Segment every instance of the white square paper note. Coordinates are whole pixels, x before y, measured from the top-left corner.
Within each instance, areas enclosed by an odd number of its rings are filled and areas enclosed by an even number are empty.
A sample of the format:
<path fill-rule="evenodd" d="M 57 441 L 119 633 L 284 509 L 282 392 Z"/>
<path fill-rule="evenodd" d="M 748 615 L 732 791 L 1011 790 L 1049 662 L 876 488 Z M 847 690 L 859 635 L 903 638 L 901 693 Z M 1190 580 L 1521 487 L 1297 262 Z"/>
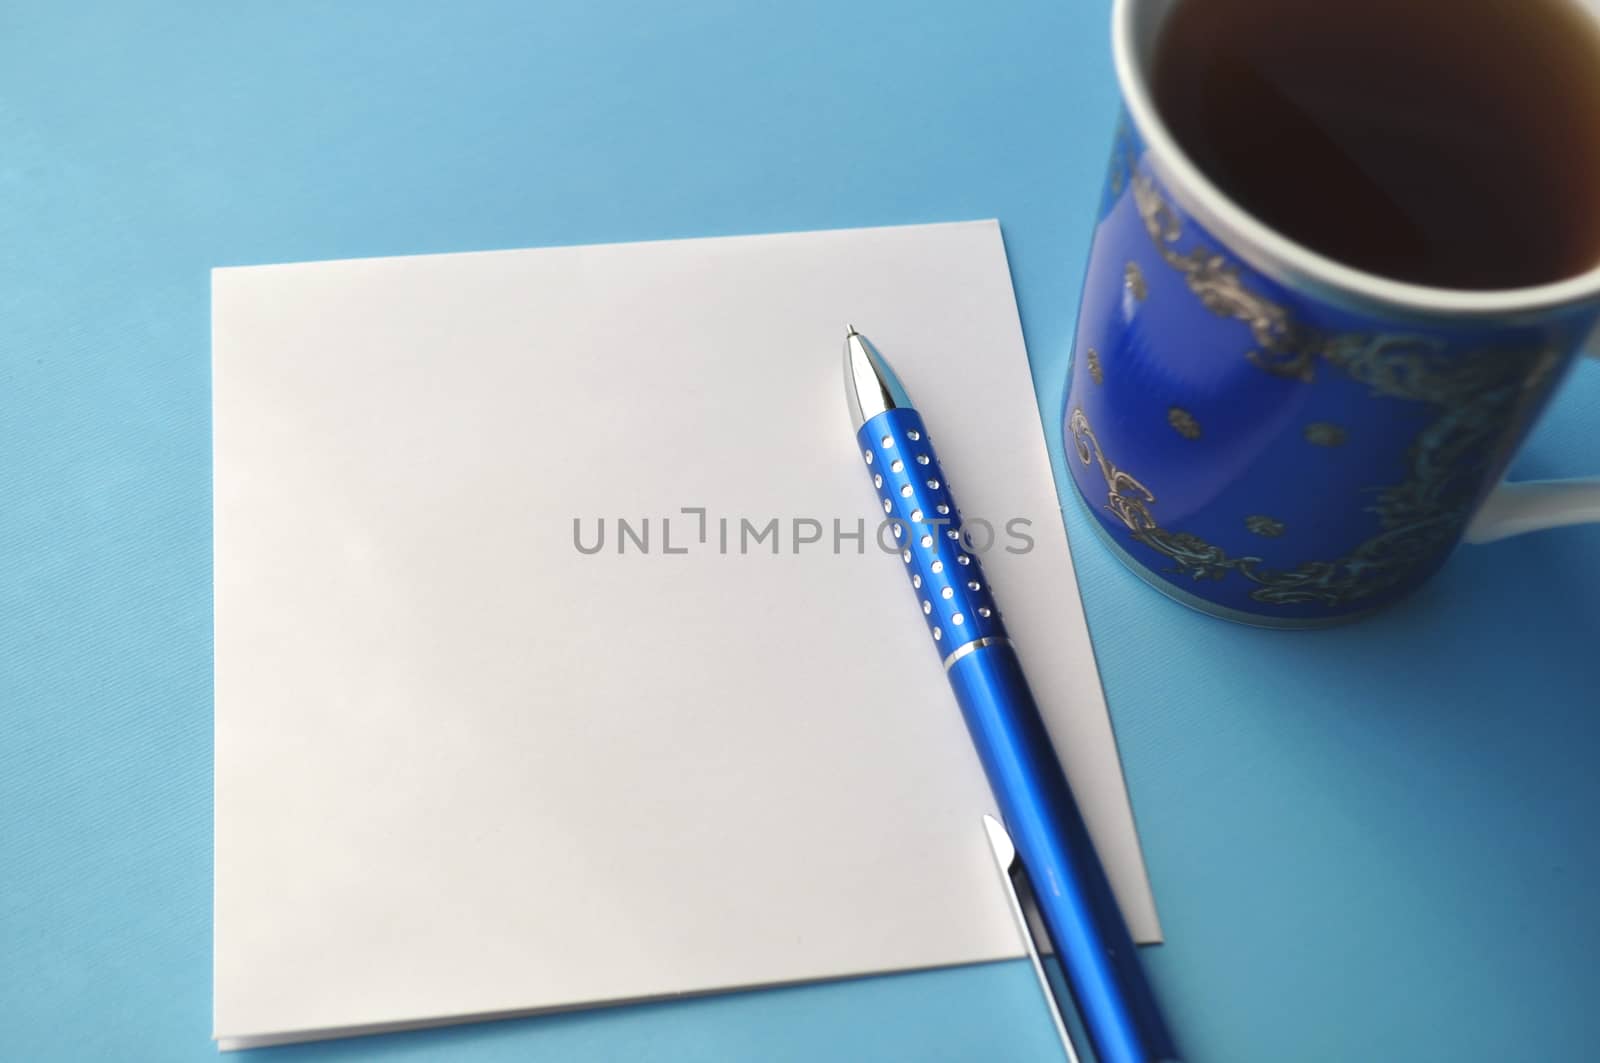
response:
<path fill-rule="evenodd" d="M 840 350 L 851 321 L 893 361 L 933 431 L 967 517 L 1030 520 L 1031 551 L 987 551 L 984 564 L 1136 937 L 1159 935 L 1065 542 L 998 225 L 981 223 L 221 269 L 214 282 L 216 766 L 215 1035 L 228 1047 L 589 1004 L 1020 956 L 980 823 L 992 800 L 898 560 L 873 543 L 875 502 L 845 413 Z"/>

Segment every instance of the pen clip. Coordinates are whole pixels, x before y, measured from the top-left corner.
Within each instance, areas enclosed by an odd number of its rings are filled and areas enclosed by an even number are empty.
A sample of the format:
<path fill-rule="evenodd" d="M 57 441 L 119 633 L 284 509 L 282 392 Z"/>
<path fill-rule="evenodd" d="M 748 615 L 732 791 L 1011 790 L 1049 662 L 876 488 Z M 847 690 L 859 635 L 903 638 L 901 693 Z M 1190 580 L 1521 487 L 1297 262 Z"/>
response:
<path fill-rule="evenodd" d="M 1057 995 L 1043 964 L 1041 952 L 1027 914 L 1026 902 L 1033 901 L 1034 894 L 1027 872 L 1005 827 L 993 816 L 985 814 L 983 819 L 992 854 L 998 867 L 1012 913 L 1069 1063 L 1082 1063 Z"/>

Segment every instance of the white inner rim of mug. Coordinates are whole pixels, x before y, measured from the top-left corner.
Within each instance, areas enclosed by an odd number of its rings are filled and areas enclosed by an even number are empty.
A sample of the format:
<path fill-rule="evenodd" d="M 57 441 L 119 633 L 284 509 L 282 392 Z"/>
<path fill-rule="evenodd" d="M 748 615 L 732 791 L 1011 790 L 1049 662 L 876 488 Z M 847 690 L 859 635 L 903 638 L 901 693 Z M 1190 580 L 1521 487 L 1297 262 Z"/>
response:
<path fill-rule="evenodd" d="M 1113 15 L 1113 60 L 1125 106 L 1148 151 L 1150 164 L 1182 207 L 1250 265 L 1287 286 L 1312 289 L 1337 301 L 1376 304 L 1384 308 L 1433 315 L 1472 316 L 1507 316 L 1600 297 L 1600 260 L 1587 272 L 1558 281 L 1524 288 L 1485 291 L 1438 288 L 1387 279 L 1337 262 L 1279 234 L 1231 200 L 1195 166 L 1181 150 L 1158 113 L 1149 89 L 1149 71 L 1161 27 L 1168 13 L 1182 0 L 1116 0 Z M 1600 0 L 1578 4 L 1591 17 L 1600 18 Z"/>

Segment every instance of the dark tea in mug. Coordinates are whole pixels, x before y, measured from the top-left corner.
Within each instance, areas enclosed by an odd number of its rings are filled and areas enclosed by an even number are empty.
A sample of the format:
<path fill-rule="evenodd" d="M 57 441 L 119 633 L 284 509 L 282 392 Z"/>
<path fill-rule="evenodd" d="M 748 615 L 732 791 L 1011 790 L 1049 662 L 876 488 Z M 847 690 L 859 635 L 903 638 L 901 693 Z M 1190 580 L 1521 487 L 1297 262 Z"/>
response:
<path fill-rule="evenodd" d="M 1600 33 L 1595 16 L 1571 0 L 1180 0 L 1165 21 L 1155 52 L 1153 87 L 1157 107 L 1183 151 L 1224 193 L 1269 226 L 1316 252 L 1369 273 L 1414 284 L 1457 289 L 1509 289 L 1553 282 L 1582 273 L 1600 263 Z"/>

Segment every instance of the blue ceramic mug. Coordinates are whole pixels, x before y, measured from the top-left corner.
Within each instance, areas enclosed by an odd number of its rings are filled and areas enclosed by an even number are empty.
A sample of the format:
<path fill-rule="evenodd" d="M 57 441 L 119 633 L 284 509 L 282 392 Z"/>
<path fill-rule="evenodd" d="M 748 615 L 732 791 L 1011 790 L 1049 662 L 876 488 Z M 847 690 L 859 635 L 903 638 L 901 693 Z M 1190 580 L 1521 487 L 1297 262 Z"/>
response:
<path fill-rule="evenodd" d="M 1112 46 L 1124 106 L 1092 246 L 1063 410 L 1066 463 L 1098 530 L 1126 564 L 1159 590 L 1204 612 L 1251 624 L 1302 628 L 1346 620 L 1392 603 L 1427 580 L 1462 538 L 1479 542 L 1561 524 L 1600 521 L 1600 480 L 1500 485 L 1510 459 L 1564 375 L 1595 341 L 1600 320 L 1600 267 L 1558 283 L 1507 291 L 1453 291 L 1391 281 L 1339 264 L 1279 235 L 1231 201 L 1186 158 L 1163 123 L 1150 91 L 1150 67 L 1158 33 L 1175 0 L 1116 0 Z"/>

